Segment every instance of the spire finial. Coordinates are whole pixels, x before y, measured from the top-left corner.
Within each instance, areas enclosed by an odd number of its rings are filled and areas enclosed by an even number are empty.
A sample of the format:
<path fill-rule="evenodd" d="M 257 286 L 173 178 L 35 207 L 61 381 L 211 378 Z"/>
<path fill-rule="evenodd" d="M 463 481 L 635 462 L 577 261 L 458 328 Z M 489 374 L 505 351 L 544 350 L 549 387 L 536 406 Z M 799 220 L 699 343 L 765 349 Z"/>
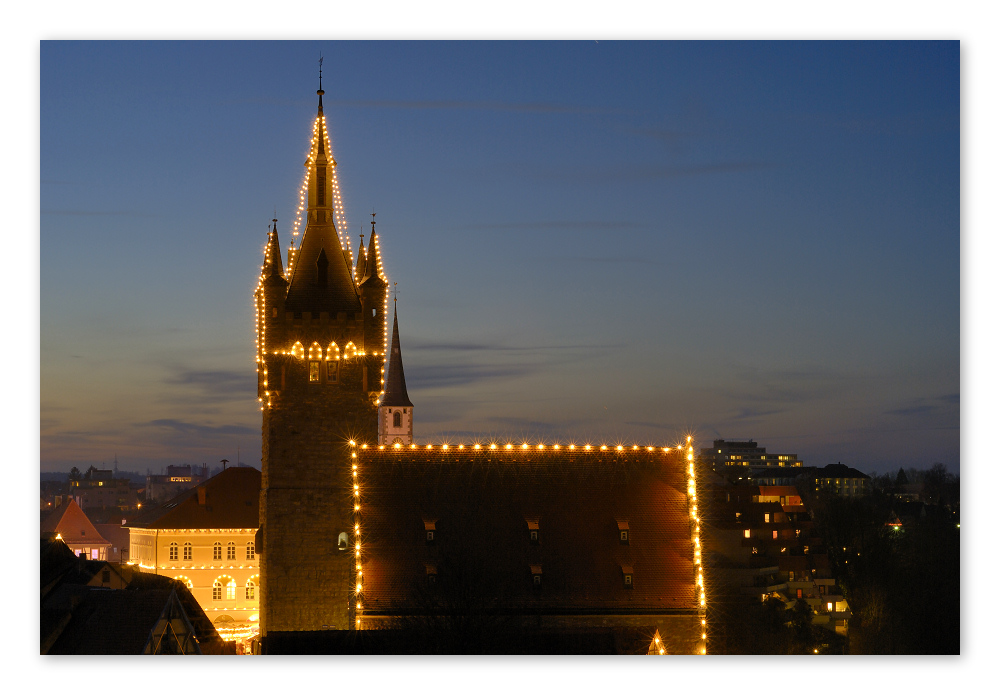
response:
<path fill-rule="evenodd" d="M 375 218 L 376 212 L 375 214 L 374 208 L 372 214 L 371 212 L 372 220 L 372 228 L 374 232 L 375 222 Z"/>
<path fill-rule="evenodd" d="M 394 311 L 395 313 L 395 306 L 397 299 L 398 289 L 397 291 L 396 287 L 398 283 L 394 282 L 393 283 L 393 291 Z"/>
<path fill-rule="evenodd" d="M 322 97 L 325 92 L 322 87 L 322 68 L 323 58 L 321 53 L 319 60 L 319 89 L 317 90 L 317 94 L 319 97 L 319 102 L 318 107 L 319 113 L 323 113 L 323 108 Z"/>

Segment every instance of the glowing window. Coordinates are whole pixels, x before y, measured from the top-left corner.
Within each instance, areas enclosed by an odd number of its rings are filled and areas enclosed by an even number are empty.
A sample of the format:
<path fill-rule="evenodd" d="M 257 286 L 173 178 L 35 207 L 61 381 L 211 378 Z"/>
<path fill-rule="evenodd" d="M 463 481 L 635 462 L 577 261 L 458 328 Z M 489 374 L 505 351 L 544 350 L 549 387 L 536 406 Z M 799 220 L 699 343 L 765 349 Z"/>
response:
<path fill-rule="evenodd" d="M 170 543 L 169 548 L 169 559 L 175 562 L 178 558 L 178 543 Z"/>
<path fill-rule="evenodd" d="M 222 546 L 220 542 L 215 542 L 213 548 L 213 560 L 222 560 Z"/>
<path fill-rule="evenodd" d="M 227 545 L 227 560 L 236 560 L 236 546 L 235 542 L 230 541 Z"/>
<path fill-rule="evenodd" d="M 319 363 L 318 361 L 309 361 L 309 382 L 319 382 L 320 378 Z"/>
<path fill-rule="evenodd" d="M 256 584 L 253 578 L 252 578 L 247 581 L 245 588 L 245 600 L 256 600 Z"/>
<path fill-rule="evenodd" d="M 183 547 L 183 559 L 189 561 L 193 559 L 193 549 L 191 543 L 185 543 Z"/>
<path fill-rule="evenodd" d="M 255 559 L 255 554 L 254 543 L 251 541 L 246 544 L 246 559 L 251 560 Z"/>
<path fill-rule="evenodd" d="M 745 529 L 744 532 L 744 538 L 749 538 L 751 537 L 751 533 L 750 529 Z"/>

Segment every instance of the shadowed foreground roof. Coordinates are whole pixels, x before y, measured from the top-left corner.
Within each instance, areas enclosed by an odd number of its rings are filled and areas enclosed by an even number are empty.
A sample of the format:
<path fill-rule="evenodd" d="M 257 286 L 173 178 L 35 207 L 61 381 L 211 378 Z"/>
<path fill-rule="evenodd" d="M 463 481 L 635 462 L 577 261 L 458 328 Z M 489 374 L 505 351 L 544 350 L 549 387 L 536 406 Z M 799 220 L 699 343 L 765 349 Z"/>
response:
<path fill-rule="evenodd" d="M 517 613 L 618 614 L 689 613 L 698 609 L 686 491 L 686 463 L 678 452 L 646 451 L 604 452 L 476 451 L 452 449 L 445 451 L 357 449 L 361 492 L 365 614 L 394 615 L 406 603 L 406 612 L 419 611 L 421 605 L 465 603 L 461 610 L 477 610 L 470 603 L 489 601 L 482 609 Z M 537 526 L 538 544 L 530 542 L 529 525 Z M 633 588 L 626 588 L 624 573 L 633 573 Z M 427 544 L 426 531 L 433 526 L 434 544 Z M 622 544 L 620 534 L 627 527 L 630 542 Z M 541 572 L 541 583 L 536 587 L 531 574 Z M 434 584 L 428 583 L 427 573 L 437 573 Z"/>

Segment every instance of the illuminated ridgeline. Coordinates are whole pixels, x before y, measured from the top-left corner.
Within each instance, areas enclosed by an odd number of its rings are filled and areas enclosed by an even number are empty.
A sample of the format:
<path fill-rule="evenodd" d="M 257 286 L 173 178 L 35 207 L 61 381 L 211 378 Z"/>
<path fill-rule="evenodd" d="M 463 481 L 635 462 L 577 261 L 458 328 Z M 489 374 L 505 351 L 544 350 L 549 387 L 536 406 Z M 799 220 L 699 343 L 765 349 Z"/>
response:
<path fill-rule="evenodd" d="M 698 600 L 701 617 L 701 638 L 700 653 L 707 654 L 706 594 L 702 560 L 702 551 L 700 537 L 700 517 L 697 504 L 697 485 L 693 449 L 690 436 L 688 436 L 686 454 L 688 482 L 687 492 L 689 501 L 689 512 L 691 520 L 691 527 L 693 550 L 693 561 L 695 572 L 695 580 L 698 592 Z"/>
<path fill-rule="evenodd" d="M 696 486 L 690 446 L 485 441 L 403 446 L 352 443 L 359 516 L 355 520 L 357 564 L 357 603 L 365 608 L 362 629 L 379 629 L 407 619 L 409 605 L 416 613 L 427 608 L 406 603 L 427 590 L 449 607 L 449 594 L 464 602 L 470 595 L 504 596 L 497 610 L 533 632 L 554 635 L 609 628 L 643 633 L 642 653 L 706 654 L 705 597 L 698 524 Z M 470 576 L 483 585 L 467 586 Z"/>
<path fill-rule="evenodd" d="M 353 549 L 356 575 L 353 590 L 354 595 L 353 606 L 354 623 L 355 629 L 362 629 L 362 615 L 364 608 L 364 596 L 363 592 L 364 584 L 361 533 L 361 496 L 359 482 L 358 457 L 356 451 L 352 451 L 351 457 L 352 465 L 352 476 L 354 509 L 353 518 L 354 523 L 353 532 Z M 351 446 L 355 447 L 355 441 L 350 441 Z"/>

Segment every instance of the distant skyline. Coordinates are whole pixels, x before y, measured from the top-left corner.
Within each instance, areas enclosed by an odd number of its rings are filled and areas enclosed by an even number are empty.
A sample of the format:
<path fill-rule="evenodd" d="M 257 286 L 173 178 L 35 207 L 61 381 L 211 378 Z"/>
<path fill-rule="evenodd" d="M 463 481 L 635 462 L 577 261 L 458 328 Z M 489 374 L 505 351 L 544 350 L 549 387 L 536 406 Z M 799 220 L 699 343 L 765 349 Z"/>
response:
<path fill-rule="evenodd" d="M 324 101 L 354 251 L 375 209 L 386 272 L 398 286 L 401 343 L 418 442 L 468 441 L 481 434 L 549 442 L 672 443 L 688 432 L 704 447 L 714 438 L 753 439 L 773 453 L 797 453 L 807 466 L 841 462 L 868 472 L 942 463 L 959 472 L 959 133 L 959 47 L 957 42 L 43 42 L 41 46 L 41 384 L 41 471 L 118 461 L 127 470 L 234 460 L 260 466 L 260 416 L 255 395 L 252 300 L 268 222 L 275 215 L 285 253 L 316 104 L 316 60 L 324 54 Z"/>

